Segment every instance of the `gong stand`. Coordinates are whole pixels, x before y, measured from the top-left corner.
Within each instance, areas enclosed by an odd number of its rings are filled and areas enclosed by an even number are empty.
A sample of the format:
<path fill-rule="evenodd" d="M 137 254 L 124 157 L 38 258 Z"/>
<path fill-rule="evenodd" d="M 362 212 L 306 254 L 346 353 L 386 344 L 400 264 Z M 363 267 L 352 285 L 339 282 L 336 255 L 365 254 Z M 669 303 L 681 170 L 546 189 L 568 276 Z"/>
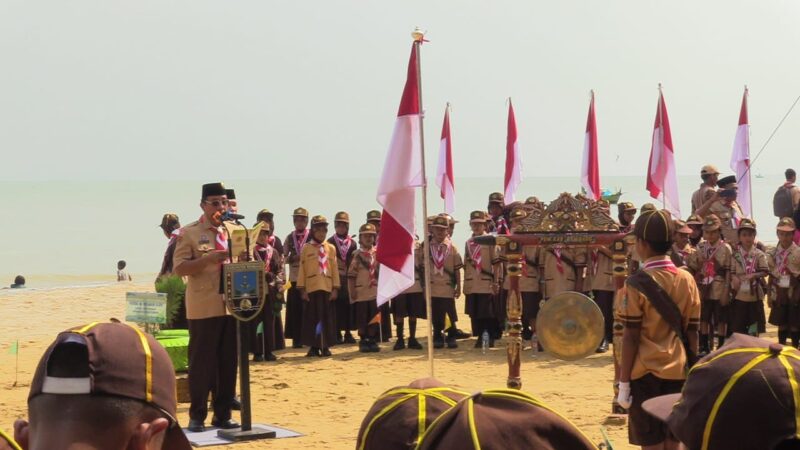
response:
<path fill-rule="evenodd" d="M 599 247 L 611 247 L 613 254 L 613 269 L 615 286 L 618 290 L 622 287 L 627 276 L 625 233 L 620 232 L 619 227 L 611 217 L 602 201 L 594 201 L 580 195 L 574 197 L 568 193 L 564 193 L 548 205 L 536 200 L 514 207 L 524 209 L 527 214 L 512 230 L 512 235 L 488 235 L 475 238 L 475 242 L 484 245 L 497 245 L 504 248 L 507 260 L 506 272 L 509 279 L 509 287 L 507 299 L 507 351 L 508 369 L 507 388 L 521 389 L 522 384 L 520 371 L 522 344 L 522 303 L 519 282 L 522 271 L 523 248 L 527 246 L 550 249 L 555 247 L 592 249 Z M 582 277 L 577 276 L 576 281 L 576 290 L 582 290 Z M 582 269 L 585 265 L 576 265 L 576 271 Z"/>

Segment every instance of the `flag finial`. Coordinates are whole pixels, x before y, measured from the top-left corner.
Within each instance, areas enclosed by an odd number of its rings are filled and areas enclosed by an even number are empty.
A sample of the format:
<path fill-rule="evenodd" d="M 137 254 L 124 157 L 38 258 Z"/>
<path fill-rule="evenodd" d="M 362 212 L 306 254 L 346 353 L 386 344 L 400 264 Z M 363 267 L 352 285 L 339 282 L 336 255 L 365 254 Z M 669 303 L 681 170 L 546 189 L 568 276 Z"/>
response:
<path fill-rule="evenodd" d="M 416 26 L 414 30 L 415 31 L 412 31 L 411 35 L 414 41 L 422 42 L 424 41 L 425 31 L 424 31 L 418 26 Z"/>

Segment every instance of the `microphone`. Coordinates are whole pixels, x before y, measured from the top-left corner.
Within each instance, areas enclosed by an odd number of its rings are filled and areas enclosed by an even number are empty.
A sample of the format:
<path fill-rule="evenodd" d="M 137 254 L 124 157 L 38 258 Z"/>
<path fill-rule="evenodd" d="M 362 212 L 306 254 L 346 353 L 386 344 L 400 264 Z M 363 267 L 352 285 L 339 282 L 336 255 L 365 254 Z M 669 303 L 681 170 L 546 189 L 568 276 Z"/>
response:
<path fill-rule="evenodd" d="M 221 221 L 236 221 L 241 220 L 245 218 L 245 216 L 228 211 L 222 214 L 219 219 Z"/>

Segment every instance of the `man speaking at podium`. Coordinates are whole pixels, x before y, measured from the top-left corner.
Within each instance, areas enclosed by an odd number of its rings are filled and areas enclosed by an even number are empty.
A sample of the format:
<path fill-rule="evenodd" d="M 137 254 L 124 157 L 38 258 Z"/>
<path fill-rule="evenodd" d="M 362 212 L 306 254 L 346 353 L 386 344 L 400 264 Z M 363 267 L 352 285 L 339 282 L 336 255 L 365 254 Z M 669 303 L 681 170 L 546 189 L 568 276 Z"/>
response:
<path fill-rule="evenodd" d="M 174 271 L 177 275 L 189 277 L 186 288 L 186 312 L 190 337 L 189 350 L 189 387 L 191 401 L 189 431 L 198 432 L 206 430 L 204 424 L 208 411 L 207 399 L 209 392 L 213 392 L 213 411 L 212 426 L 223 428 L 236 428 L 240 425 L 231 419 L 231 405 L 235 391 L 237 355 L 235 318 L 228 314 L 221 291 L 222 266 L 228 259 L 228 240 L 219 217 L 228 210 L 228 201 L 225 188 L 222 183 L 203 184 L 200 207 L 204 213 L 199 220 L 187 225 L 179 238 L 174 255 Z"/>

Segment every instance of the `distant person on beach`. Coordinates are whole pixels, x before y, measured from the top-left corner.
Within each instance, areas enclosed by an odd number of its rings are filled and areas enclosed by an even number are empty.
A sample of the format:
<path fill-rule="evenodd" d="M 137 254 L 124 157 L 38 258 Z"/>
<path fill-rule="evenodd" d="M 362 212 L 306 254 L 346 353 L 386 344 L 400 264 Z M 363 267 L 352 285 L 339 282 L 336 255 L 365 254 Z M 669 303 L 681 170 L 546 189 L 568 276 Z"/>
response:
<path fill-rule="evenodd" d="M 693 215 L 705 204 L 715 197 L 716 191 L 716 185 L 718 181 L 719 172 L 714 165 L 706 165 L 701 168 L 700 175 L 703 183 L 700 185 L 699 189 L 694 192 L 691 198 L 691 211 Z"/>
<path fill-rule="evenodd" d="M 785 183 L 778 188 L 773 198 L 773 207 L 774 215 L 779 218 L 787 217 L 791 218 L 800 206 L 800 188 L 796 184 L 796 171 L 790 168 L 785 170 Z"/>
<path fill-rule="evenodd" d="M 167 213 L 163 215 L 161 223 L 159 226 L 162 230 L 166 238 L 169 240 L 168 245 L 163 258 L 162 265 L 157 278 L 158 279 L 163 277 L 172 275 L 173 269 L 173 257 L 179 233 L 181 228 L 179 219 L 177 215 L 172 213 Z"/>
<path fill-rule="evenodd" d="M 21 448 L 27 450 L 92 449 L 117 450 L 186 450 L 192 449 L 177 420 L 177 407 L 175 373 L 169 356 L 153 337 L 143 333 L 133 326 L 119 323 L 97 323 L 63 331 L 44 353 L 33 376 L 28 397 L 28 420 L 18 419 L 14 425 L 15 439 Z"/>
<path fill-rule="evenodd" d="M 13 289 L 21 288 L 25 288 L 25 285 L 26 281 L 23 275 L 17 275 L 14 280 L 13 284 L 10 285 L 10 288 Z"/>
<path fill-rule="evenodd" d="M 126 270 L 126 261 L 120 260 L 117 264 L 117 282 L 128 281 L 132 281 L 132 277 Z"/>

